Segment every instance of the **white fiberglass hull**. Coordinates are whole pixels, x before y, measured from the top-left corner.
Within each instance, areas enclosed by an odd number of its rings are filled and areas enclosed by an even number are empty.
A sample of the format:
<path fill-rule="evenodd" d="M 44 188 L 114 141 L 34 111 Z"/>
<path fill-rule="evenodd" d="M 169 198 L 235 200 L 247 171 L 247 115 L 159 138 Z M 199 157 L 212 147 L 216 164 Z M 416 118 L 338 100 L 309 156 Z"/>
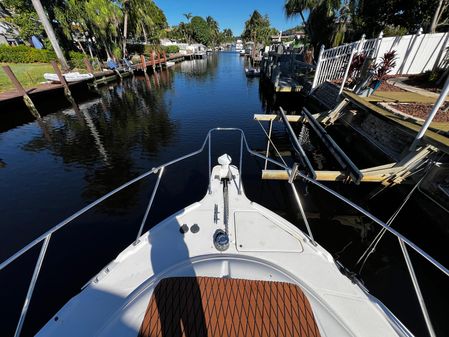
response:
<path fill-rule="evenodd" d="M 75 82 L 80 81 L 93 79 L 94 76 L 91 74 L 82 74 L 78 72 L 70 72 L 72 73 L 67 73 L 63 74 L 64 77 L 67 82 Z M 44 73 L 44 78 L 48 81 L 56 82 L 60 82 L 58 77 L 57 74 L 53 73 Z"/>
<path fill-rule="evenodd" d="M 176 276 L 204 276 L 208 277 L 287 282 L 297 285 L 303 290 L 311 304 L 321 336 L 410 336 L 406 329 L 375 299 L 341 273 L 330 254 L 318 245 L 313 245 L 305 234 L 289 222 L 267 209 L 247 199 L 242 190 L 239 195 L 239 173 L 236 167 L 230 166 L 232 177 L 228 185 L 228 202 L 226 207 L 221 178 L 223 168 L 215 166 L 211 175 L 210 192 L 200 201 L 193 204 L 164 220 L 140 238 L 137 244 L 132 244 L 98 274 L 85 288 L 56 314 L 37 335 L 41 337 L 56 336 L 103 336 L 137 337 L 149 301 L 155 287 L 161 279 Z M 229 247 L 224 251 L 218 251 L 212 240 L 217 230 L 226 231 L 229 236 Z M 183 228 L 188 230 L 181 233 Z"/>

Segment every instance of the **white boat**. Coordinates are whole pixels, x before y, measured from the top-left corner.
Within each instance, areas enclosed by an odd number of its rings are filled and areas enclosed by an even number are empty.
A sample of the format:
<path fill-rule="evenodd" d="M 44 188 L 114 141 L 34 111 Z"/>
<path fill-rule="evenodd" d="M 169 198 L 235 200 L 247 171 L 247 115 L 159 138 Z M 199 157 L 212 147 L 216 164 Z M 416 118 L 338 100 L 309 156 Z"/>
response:
<path fill-rule="evenodd" d="M 403 236 L 358 206 L 298 170 L 287 166 L 250 149 L 242 130 L 232 128 L 222 129 L 211 129 L 199 150 L 155 168 L 110 192 L 45 233 L 0 265 L 1 270 L 35 247 L 42 246 L 18 325 L 20 333 L 47 248 L 54 233 L 99 204 L 127 187 L 151 175 L 158 176 L 135 241 L 131 244 L 86 284 L 81 291 L 60 309 L 36 335 L 40 337 L 60 336 L 71 337 L 95 336 L 99 337 L 196 336 L 362 336 L 367 337 L 414 336 L 381 302 L 371 295 L 356 277 L 347 271 L 322 247 L 315 241 L 301 202 L 301 197 L 293 182 L 297 175 L 355 208 L 398 239 L 401 245 L 416 253 L 449 276 L 449 271 Z M 290 177 L 290 186 L 307 229 L 307 233 L 268 209 L 248 199 L 245 195 L 241 174 L 244 147 L 253 156 L 263 159 L 286 170 Z M 185 171 L 179 163 L 202 153 L 209 148 L 209 184 L 204 198 L 168 217 L 147 232 L 143 230 L 165 170 L 178 168 L 183 175 Z M 240 132 L 240 154 L 239 167 L 232 165 L 232 160 L 226 153 L 218 158 L 218 165 L 211 169 L 211 138 L 216 132 Z M 413 269 L 409 269 L 413 284 L 416 286 Z M 418 293 L 423 312 L 427 312 Z M 65 284 L 58 279 L 59 287 Z"/>
<path fill-rule="evenodd" d="M 258 68 L 245 68 L 245 73 L 247 77 L 260 77 L 260 69 Z"/>
<path fill-rule="evenodd" d="M 239 52 L 244 48 L 243 41 L 239 39 L 236 42 L 235 49 L 238 53 Z"/>
<path fill-rule="evenodd" d="M 94 78 L 93 74 L 84 74 L 77 72 L 72 72 L 68 73 L 62 74 L 67 82 L 75 82 L 80 81 L 89 80 Z M 47 81 L 58 82 L 59 82 L 59 79 L 56 73 L 44 73 L 44 77 Z"/>
<path fill-rule="evenodd" d="M 170 67 L 174 66 L 176 63 L 172 61 L 167 61 L 166 64 L 167 69 L 169 67 Z"/>

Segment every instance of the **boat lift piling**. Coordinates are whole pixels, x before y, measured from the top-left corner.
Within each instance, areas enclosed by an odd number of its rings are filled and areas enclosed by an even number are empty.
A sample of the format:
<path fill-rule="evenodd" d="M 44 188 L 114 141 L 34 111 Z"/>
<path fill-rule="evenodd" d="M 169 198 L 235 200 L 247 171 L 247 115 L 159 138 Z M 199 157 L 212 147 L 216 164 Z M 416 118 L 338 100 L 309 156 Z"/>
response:
<path fill-rule="evenodd" d="M 33 116 L 37 119 L 41 119 L 41 116 L 38 111 L 33 102 L 11 69 L 7 64 L 6 66 L 2 66 L 3 69 L 6 74 L 9 78 L 12 83 L 16 88 L 17 91 L 22 97 L 25 104 Z"/>

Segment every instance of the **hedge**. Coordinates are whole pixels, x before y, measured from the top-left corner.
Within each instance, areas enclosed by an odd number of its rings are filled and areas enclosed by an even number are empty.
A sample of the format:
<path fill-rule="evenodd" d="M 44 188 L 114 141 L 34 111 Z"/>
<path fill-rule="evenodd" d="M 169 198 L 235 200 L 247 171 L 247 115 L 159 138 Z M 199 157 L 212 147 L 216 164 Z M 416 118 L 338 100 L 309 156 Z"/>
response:
<path fill-rule="evenodd" d="M 168 53 L 178 53 L 180 49 L 179 48 L 177 45 L 170 45 L 172 46 L 168 46 L 164 47 L 165 51 Z"/>
<path fill-rule="evenodd" d="M 57 59 L 55 54 L 53 51 L 44 49 L 38 49 L 30 47 L 24 45 L 16 46 L 0 45 L 0 62 L 11 63 L 37 63 L 35 62 L 43 63 L 47 63 L 53 60 Z"/>

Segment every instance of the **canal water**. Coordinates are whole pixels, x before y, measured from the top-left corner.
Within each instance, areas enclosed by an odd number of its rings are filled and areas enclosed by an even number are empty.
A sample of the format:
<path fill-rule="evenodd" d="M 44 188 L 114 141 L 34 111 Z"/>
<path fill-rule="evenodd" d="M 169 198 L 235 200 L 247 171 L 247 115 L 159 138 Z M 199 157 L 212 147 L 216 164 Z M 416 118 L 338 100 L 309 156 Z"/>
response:
<path fill-rule="evenodd" d="M 101 88 L 92 100 L 80 104 L 80 112 L 68 109 L 47 114 L 41 122 L 16 123 L 0 133 L 0 262 L 59 222 L 116 187 L 154 167 L 200 148 L 209 130 L 216 127 L 237 127 L 244 131 L 250 147 L 262 153 L 266 148 L 266 139 L 260 125 L 253 118 L 254 113 L 265 113 L 274 110 L 273 94 L 256 79 L 246 79 L 244 72 L 244 59 L 237 54 L 222 52 L 202 60 L 186 61 L 151 75 L 126 79 L 121 83 Z M 31 336 L 98 271 L 134 240 L 155 182 L 155 176 L 150 177 L 130 187 L 79 218 L 52 236 L 26 319 L 23 336 Z M 338 201 L 313 187 L 298 183 L 315 238 L 349 269 L 358 272 L 355 262 L 380 229 Z M 425 336 L 424 325 L 403 258 L 396 240 L 387 234 L 363 268 L 361 276 L 367 287 L 378 297 L 417 335 Z M 201 154 L 168 168 L 164 174 L 145 229 L 149 229 L 163 218 L 205 196 L 208 179 L 207 147 Z M 0 273 L 1 336 L 13 335 L 39 250 L 39 245 Z M 260 181 L 264 162 L 246 154 L 243 158 L 243 181 L 246 194 L 251 199 L 273 210 L 305 230 L 287 183 Z M 447 230 L 428 219 L 434 206 L 419 198 L 412 198 L 397 219 L 394 226 L 447 265 L 448 259 L 444 245 L 447 241 Z M 442 335 L 449 335 L 444 304 L 448 303 L 447 281 L 415 254 L 411 254 L 425 296 L 432 299 L 428 305 L 436 330 Z M 400 204 L 409 188 L 394 188 L 369 201 L 367 196 L 375 187 L 329 184 L 350 198 L 361 203 L 382 219 L 387 220 Z M 214 163 L 219 155 L 229 152 L 235 164 L 239 163 L 240 138 L 237 132 L 219 132 L 212 136 L 212 157 Z M 289 147 L 282 125 L 275 124 L 273 137 L 281 152 Z M 298 100 L 284 102 L 293 110 L 305 102 Z M 366 164 L 370 160 L 360 157 L 356 161 Z"/>

